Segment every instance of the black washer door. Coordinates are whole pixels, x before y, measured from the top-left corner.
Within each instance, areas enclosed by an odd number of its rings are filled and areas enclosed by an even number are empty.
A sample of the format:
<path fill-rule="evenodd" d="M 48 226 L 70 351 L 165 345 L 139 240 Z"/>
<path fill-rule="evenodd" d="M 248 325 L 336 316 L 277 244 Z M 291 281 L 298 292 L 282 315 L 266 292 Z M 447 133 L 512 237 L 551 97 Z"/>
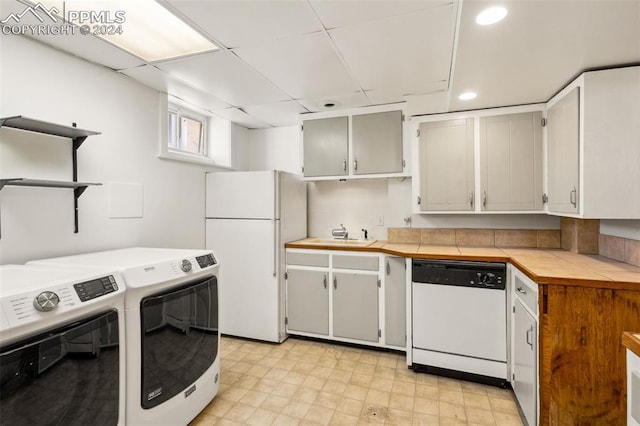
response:
<path fill-rule="evenodd" d="M 156 406 L 185 390 L 201 376 L 215 361 L 218 351 L 218 305 L 217 278 L 213 277 L 204 281 L 193 283 L 181 288 L 142 299 L 140 307 L 142 344 L 142 376 L 141 405 L 145 410 Z"/>
<path fill-rule="evenodd" d="M 119 359 L 118 314 L 113 310 L 96 317 L 73 323 L 0 350 L 0 423 L 8 425 L 117 425 L 119 408 Z"/>

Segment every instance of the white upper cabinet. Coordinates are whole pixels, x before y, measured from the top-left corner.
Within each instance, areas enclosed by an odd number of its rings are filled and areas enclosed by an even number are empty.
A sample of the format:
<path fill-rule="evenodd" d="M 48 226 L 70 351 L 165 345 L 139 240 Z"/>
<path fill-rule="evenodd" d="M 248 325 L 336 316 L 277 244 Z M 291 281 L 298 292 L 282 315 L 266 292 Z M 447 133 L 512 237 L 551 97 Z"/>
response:
<path fill-rule="evenodd" d="M 532 112 L 485 117 L 479 118 L 480 149 L 481 192 L 479 202 L 482 211 L 514 211 L 523 210 L 528 211 L 541 210 L 543 206 L 542 199 L 543 188 L 542 169 L 542 112 Z"/>
<path fill-rule="evenodd" d="M 548 204 L 548 209 L 553 212 L 578 213 L 579 163 L 580 128 L 579 87 L 576 87 L 551 106 L 548 110 L 547 147 L 548 182 L 547 186 Z"/>
<path fill-rule="evenodd" d="M 474 206 L 474 119 L 456 119 L 451 120 L 421 123 L 419 133 L 419 146 L 420 194 L 418 202 L 421 211 L 456 211 L 473 210 Z"/>
<path fill-rule="evenodd" d="M 354 178 L 376 178 L 398 176 L 407 176 L 405 152 L 403 111 L 400 107 L 386 106 L 364 108 L 330 113 L 308 114 L 309 119 L 303 121 L 303 175 L 306 180 L 320 180 Z"/>
<path fill-rule="evenodd" d="M 333 176 L 344 176 L 348 174 L 348 117 L 336 117 L 330 118 L 311 120 L 307 120 L 303 122 L 303 142 L 304 146 L 303 153 L 304 177 Z"/>
<path fill-rule="evenodd" d="M 352 117 L 353 151 L 353 174 L 360 175 L 386 173 L 402 173 L 403 166 L 402 111 L 390 111 L 377 113 L 354 115 Z"/>
<path fill-rule="evenodd" d="M 586 72 L 575 80 L 548 102 L 548 181 L 549 213 L 586 218 L 617 219 L 640 219 L 640 119 L 640 67 L 632 67 Z"/>
<path fill-rule="evenodd" d="M 414 117 L 416 123 L 412 125 L 416 132 L 417 167 L 413 177 L 414 213 L 468 213 L 497 212 L 520 213 L 543 213 L 543 104 L 444 114 L 422 118 Z"/>

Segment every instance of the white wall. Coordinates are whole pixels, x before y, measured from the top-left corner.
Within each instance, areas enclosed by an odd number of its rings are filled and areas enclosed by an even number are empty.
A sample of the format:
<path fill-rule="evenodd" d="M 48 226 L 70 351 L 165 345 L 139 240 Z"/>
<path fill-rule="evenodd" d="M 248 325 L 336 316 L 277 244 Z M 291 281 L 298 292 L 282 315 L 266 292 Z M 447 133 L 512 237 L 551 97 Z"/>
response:
<path fill-rule="evenodd" d="M 601 220 L 600 225 L 600 233 L 620 237 L 637 240 L 640 240 L 640 220 Z"/>
<path fill-rule="evenodd" d="M 272 169 L 285 171 L 300 175 L 301 173 L 301 132 L 299 126 L 290 126 L 286 127 L 281 127 L 265 129 L 253 129 L 248 131 L 249 137 L 250 154 L 249 167 L 250 170 L 267 170 Z"/>
<path fill-rule="evenodd" d="M 136 245 L 184 248 L 204 248 L 204 172 L 217 169 L 157 158 L 159 134 L 159 94 L 126 77 L 22 37 L 2 36 L 0 56 L 0 116 L 20 115 L 61 124 L 77 123 L 78 127 L 103 132 L 98 136 L 89 137 L 78 151 L 78 177 L 81 182 L 102 182 L 103 186 L 88 188 L 79 201 L 80 233 L 73 234 L 73 199 L 71 190 L 61 189 L 6 187 L 0 192 L 1 237 L 0 242 L 0 264 L 20 263 L 39 258 Z M 0 176 L 71 180 L 71 141 L 53 138 L 4 128 L 0 130 Z M 109 219 L 109 181 L 143 184 L 143 218 Z"/>

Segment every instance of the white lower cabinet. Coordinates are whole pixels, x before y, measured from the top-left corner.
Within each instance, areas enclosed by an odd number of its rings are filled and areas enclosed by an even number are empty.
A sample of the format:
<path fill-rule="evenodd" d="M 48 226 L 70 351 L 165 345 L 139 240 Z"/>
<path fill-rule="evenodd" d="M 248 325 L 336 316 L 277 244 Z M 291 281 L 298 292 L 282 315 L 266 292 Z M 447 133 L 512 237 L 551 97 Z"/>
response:
<path fill-rule="evenodd" d="M 290 333 L 295 331 L 325 335 L 329 335 L 329 301 L 328 278 L 328 271 L 318 270 L 300 270 L 292 269 L 288 272 L 287 287 L 288 310 L 287 315 L 287 326 Z"/>
<path fill-rule="evenodd" d="M 286 296 L 286 313 L 287 333 L 294 335 L 299 335 L 406 350 L 406 281 L 405 258 L 388 256 L 377 253 L 302 249 L 287 249 Z"/>
<path fill-rule="evenodd" d="M 375 342 L 379 342 L 379 321 L 378 308 L 379 302 L 378 279 L 377 275 L 365 274 L 354 272 L 333 272 L 333 336 L 338 337 Z"/>
<path fill-rule="evenodd" d="M 537 304 L 537 284 L 531 280 L 518 270 L 512 267 L 511 280 L 512 307 L 511 326 L 511 350 L 512 386 L 517 400 L 528 424 L 534 426 L 538 424 L 538 337 Z"/>
<path fill-rule="evenodd" d="M 627 349 L 627 426 L 640 426 L 640 357 L 634 353 L 629 349 Z"/>

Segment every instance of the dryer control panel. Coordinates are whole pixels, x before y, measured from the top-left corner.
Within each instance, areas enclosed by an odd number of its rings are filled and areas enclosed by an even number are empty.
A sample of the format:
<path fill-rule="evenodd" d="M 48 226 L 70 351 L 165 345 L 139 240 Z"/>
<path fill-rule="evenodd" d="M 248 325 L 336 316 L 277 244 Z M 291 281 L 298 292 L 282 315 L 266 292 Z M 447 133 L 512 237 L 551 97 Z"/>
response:
<path fill-rule="evenodd" d="M 211 266 L 216 265 L 216 260 L 212 254 L 209 254 L 205 255 L 196 257 L 196 259 L 201 269 L 202 268 L 203 268 Z"/>
<path fill-rule="evenodd" d="M 74 288 L 82 303 L 92 299 L 93 299 L 118 290 L 118 287 L 115 279 L 113 275 L 103 277 L 82 283 L 74 284 Z"/>

